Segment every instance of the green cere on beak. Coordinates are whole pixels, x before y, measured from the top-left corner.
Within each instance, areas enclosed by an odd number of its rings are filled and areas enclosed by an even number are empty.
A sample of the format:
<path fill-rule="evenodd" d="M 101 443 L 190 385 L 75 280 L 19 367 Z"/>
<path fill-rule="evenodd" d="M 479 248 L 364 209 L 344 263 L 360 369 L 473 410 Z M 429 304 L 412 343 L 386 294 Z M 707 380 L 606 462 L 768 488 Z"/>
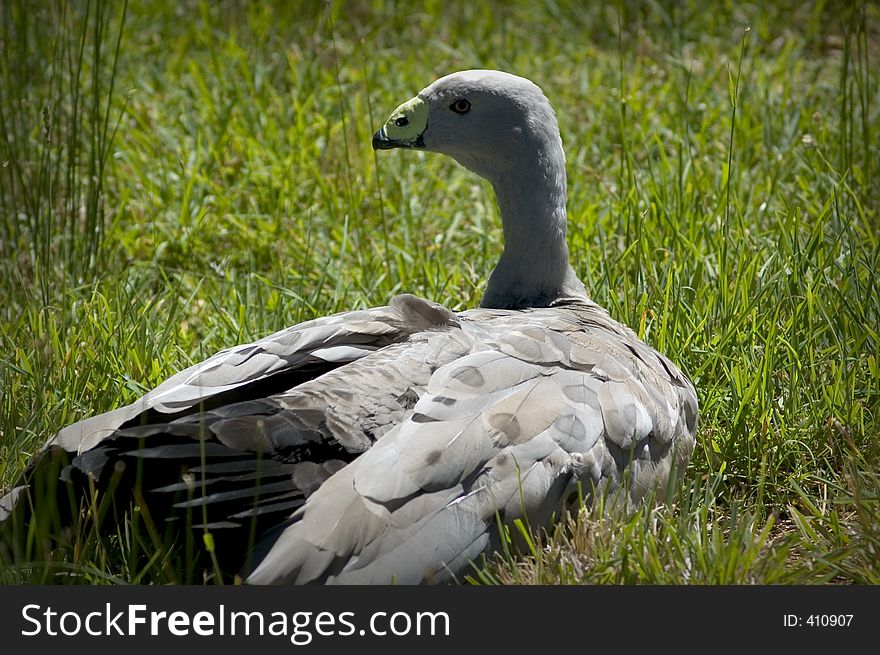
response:
<path fill-rule="evenodd" d="M 382 128 L 375 133 L 372 140 L 373 149 L 388 149 L 401 147 L 408 148 L 420 148 L 424 146 L 423 134 L 427 126 L 428 110 L 428 104 L 421 98 L 417 96 L 398 107 L 391 115 Z"/>

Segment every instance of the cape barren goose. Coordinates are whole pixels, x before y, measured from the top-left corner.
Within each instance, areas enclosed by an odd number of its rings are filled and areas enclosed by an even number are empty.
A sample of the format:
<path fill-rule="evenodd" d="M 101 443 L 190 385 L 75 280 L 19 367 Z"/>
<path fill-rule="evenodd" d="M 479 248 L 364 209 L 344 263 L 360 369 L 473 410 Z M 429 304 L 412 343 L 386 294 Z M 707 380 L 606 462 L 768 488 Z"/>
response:
<path fill-rule="evenodd" d="M 505 245 L 479 308 L 457 313 L 409 294 L 393 298 L 387 307 L 338 314 L 302 323 L 252 343 L 231 348 L 170 378 L 133 404 L 68 426 L 48 441 L 15 488 L 0 500 L 6 556 L 21 559 L 26 521 L 36 521 L 52 531 L 75 519 L 86 489 L 113 487 L 122 505 L 139 504 L 158 525 L 210 531 L 222 566 L 251 583 L 418 583 L 451 580 L 499 545 L 499 524 L 526 517 L 531 527 L 544 526 L 599 488 L 635 504 L 682 472 L 694 448 L 698 410 L 694 388 L 679 369 L 591 301 L 570 265 L 566 240 L 566 178 L 564 154 L 554 111 L 541 90 L 529 80 L 499 71 L 469 70 L 442 77 L 395 110 L 371 142 L 375 149 L 409 148 L 444 153 L 492 183 L 500 209 Z"/>

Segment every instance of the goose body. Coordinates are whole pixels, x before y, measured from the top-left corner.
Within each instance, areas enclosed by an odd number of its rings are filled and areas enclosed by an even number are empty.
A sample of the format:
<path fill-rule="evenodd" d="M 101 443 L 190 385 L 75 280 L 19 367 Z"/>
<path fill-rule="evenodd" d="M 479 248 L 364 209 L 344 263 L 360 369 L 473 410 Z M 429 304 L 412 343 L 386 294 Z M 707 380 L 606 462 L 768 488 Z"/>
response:
<path fill-rule="evenodd" d="M 91 479 L 100 486 L 124 480 L 169 517 L 187 513 L 195 527 L 210 530 L 229 567 L 243 571 L 250 583 L 422 583 L 453 579 L 499 545 L 499 525 L 522 517 L 533 527 L 543 526 L 597 491 L 616 491 L 629 503 L 638 502 L 683 472 L 694 447 L 698 408 L 693 386 L 677 367 L 591 301 L 570 266 L 565 240 L 565 160 L 553 111 L 540 89 L 528 80 L 496 71 L 464 71 L 440 79 L 396 110 L 372 139 L 375 149 L 418 148 L 445 153 L 492 182 L 501 210 L 506 248 L 491 276 L 480 308 L 456 313 L 438 304 L 409 295 L 397 296 L 385 307 L 342 313 L 299 324 L 253 343 L 232 348 L 177 374 L 131 405 L 70 425 L 52 438 L 16 487 L 0 500 L 0 518 L 6 526 L 19 519 L 39 477 L 58 473 L 45 462 L 70 457 L 60 476 L 76 487 Z"/>

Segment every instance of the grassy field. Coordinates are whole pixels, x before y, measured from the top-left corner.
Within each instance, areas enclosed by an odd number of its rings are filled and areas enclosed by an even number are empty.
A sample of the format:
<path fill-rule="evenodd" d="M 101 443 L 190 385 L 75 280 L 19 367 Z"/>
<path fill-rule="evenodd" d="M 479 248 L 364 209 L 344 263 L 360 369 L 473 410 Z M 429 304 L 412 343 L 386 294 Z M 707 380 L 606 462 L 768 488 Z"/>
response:
<path fill-rule="evenodd" d="M 592 512 L 531 543 L 532 554 L 507 557 L 473 576 L 481 582 L 736 583 L 880 583 L 880 62 L 880 11 L 874 3 L 794 2 L 773 11 L 744 3 L 612 3 L 464 3 L 451 10 L 445 2 L 177 3 L 36 3 L 2 2 L 0 94 L 0 487 L 10 485 L 43 442 L 65 424 L 130 402 L 174 372 L 218 350 L 328 312 L 384 304 L 397 292 L 412 292 L 459 309 L 475 306 L 501 247 L 500 223 L 488 185 L 441 156 L 411 152 L 373 153 L 369 138 L 391 109 L 440 75 L 464 68 L 500 68 L 535 80 L 556 106 L 568 158 L 570 244 L 577 270 L 595 299 L 692 375 L 702 408 L 697 448 L 676 501 L 627 516 Z M 184 579 L 157 556 L 145 564 L 123 534 L 118 541 L 78 540 L 51 565 L 6 568 L 3 580 L 172 582 Z"/>

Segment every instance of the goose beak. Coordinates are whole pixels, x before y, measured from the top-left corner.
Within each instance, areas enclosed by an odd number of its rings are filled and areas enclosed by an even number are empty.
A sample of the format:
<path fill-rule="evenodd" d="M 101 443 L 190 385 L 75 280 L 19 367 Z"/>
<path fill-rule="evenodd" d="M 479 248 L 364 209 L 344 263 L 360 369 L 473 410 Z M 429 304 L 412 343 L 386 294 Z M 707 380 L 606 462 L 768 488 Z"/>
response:
<path fill-rule="evenodd" d="M 428 103 L 417 95 L 416 97 L 399 106 L 391 115 L 382 127 L 373 135 L 372 144 L 373 150 L 383 150 L 397 148 L 425 148 L 424 133 L 427 127 Z"/>
<path fill-rule="evenodd" d="M 387 136 L 383 127 L 376 131 L 372 138 L 372 148 L 375 150 L 382 150 L 391 149 L 399 147 L 406 147 L 405 143 L 391 139 Z"/>

